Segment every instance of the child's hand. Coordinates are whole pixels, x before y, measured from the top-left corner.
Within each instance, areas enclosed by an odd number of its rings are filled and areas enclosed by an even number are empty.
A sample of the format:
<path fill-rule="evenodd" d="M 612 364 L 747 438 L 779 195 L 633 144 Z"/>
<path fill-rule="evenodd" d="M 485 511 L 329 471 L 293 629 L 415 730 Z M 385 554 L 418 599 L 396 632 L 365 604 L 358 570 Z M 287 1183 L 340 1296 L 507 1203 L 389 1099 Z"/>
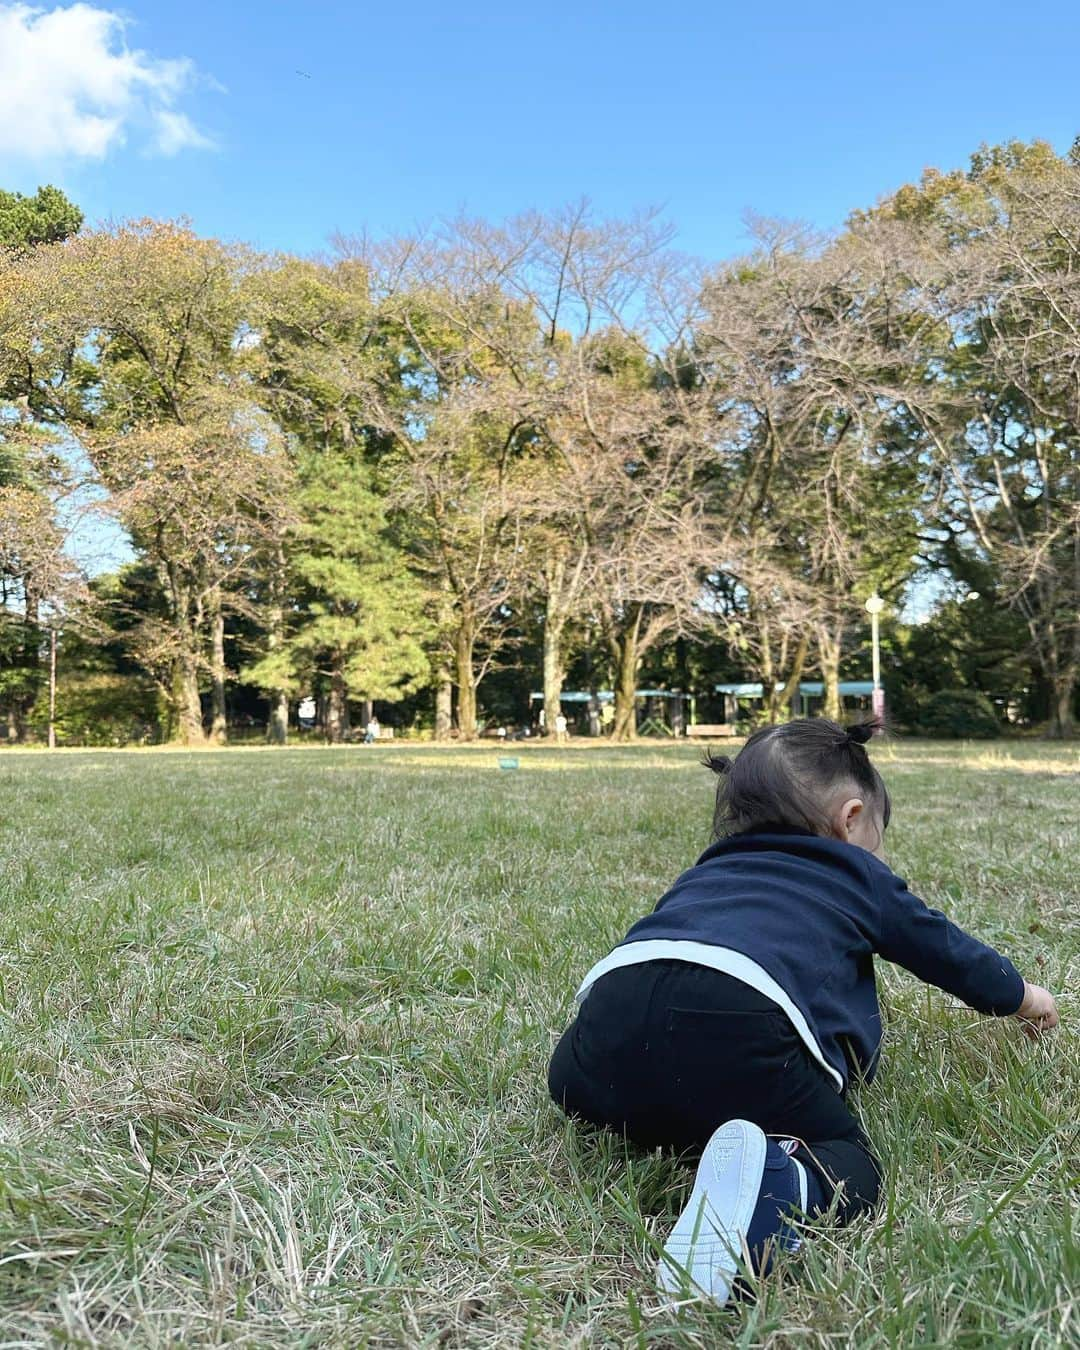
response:
<path fill-rule="evenodd" d="M 1059 1017 L 1055 1000 L 1051 993 L 1043 987 L 1025 982 L 1024 997 L 1020 1007 L 1014 1015 L 1023 1022 L 1025 1034 L 1035 1039 L 1042 1032 L 1058 1026 Z"/>

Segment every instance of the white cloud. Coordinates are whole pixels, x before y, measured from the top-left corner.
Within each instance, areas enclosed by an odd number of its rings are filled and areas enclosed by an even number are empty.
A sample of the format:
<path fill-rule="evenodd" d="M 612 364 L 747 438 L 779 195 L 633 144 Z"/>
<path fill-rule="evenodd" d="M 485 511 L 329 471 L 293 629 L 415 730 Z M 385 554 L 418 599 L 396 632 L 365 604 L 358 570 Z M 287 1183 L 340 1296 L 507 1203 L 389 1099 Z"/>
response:
<path fill-rule="evenodd" d="M 154 116 L 155 130 L 154 147 L 163 155 L 172 155 L 185 148 L 211 148 L 213 143 L 196 128 L 187 115 L 172 110 L 160 110 Z"/>
<path fill-rule="evenodd" d="M 170 156 L 185 148 L 206 148 L 212 143 L 175 104 L 194 82 L 197 72 L 187 59 L 161 59 L 124 45 L 125 20 L 117 13 L 82 3 L 45 10 L 22 4 L 0 3 L 0 155 L 34 160 L 69 157 L 99 159 L 128 140 L 130 134 L 143 140 L 148 151 Z"/>

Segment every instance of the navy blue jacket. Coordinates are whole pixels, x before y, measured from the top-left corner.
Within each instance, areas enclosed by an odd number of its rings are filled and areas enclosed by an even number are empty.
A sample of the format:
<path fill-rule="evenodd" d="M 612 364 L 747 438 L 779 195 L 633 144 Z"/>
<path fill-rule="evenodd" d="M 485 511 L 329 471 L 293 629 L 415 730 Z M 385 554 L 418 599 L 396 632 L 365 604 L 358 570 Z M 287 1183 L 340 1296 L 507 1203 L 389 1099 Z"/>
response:
<path fill-rule="evenodd" d="M 1016 1013 L 1024 997 L 1024 981 L 1009 960 L 924 904 L 886 864 L 861 847 L 778 825 L 763 831 L 727 837 L 708 848 L 695 866 L 683 873 L 650 914 L 634 925 L 622 944 L 659 939 L 703 942 L 733 949 L 754 961 L 779 984 L 805 1017 L 826 1060 L 839 1072 L 845 1084 L 852 1068 L 868 1078 L 873 1076 L 882 1035 L 873 961 L 875 953 L 957 997 L 979 1012 L 1000 1015 Z"/>

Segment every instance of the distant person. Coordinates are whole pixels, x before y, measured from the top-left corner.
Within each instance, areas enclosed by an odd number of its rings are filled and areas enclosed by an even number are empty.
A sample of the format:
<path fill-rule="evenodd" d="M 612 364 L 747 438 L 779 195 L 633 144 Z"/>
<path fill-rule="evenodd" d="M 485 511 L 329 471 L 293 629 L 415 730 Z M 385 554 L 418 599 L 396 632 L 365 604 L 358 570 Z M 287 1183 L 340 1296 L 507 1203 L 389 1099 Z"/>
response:
<path fill-rule="evenodd" d="M 694 1189 L 665 1246 L 658 1274 L 662 1290 L 673 1299 L 703 1295 L 724 1304 L 747 1251 L 753 1272 L 766 1272 L 777 1249 L 798 1250 L 800 1221 L 834 1211 L 841 1224 L 874 1209 L 881 1175 L 868 1139 L 844 1101 L 852 1077 L 871 1080 L 878 1065 L 882 1033 L 872 958 L 877 954 L 989 1015 L 1019 1017 L 1031 1036 L 1058 1024 L 1056 1001 L 1046 989 L 1026 982 L 1006 957 L 974 938 L 914 896 L 883 860 L 883 838 L 890 819 L 890 797 L 865 748 L 873 724 L 845 728 L 825 719 L 802 719 L 756 731 L 736 759 L 710 755 L 707 764 L 718 776 L 714 842 L 613 951 L 588 972 L 577 994 L 582 1010 L 555 1050 L 548 1075 L 551 1095 L 572 1117 L 619 1132 L 640 1146 L 701 1153 Z"/>
<path fill-rule="evenodd" d="M 566 716 L 560 712 L 556 717 L 555 721 L 556 737 L 556 742 L 560 744 L 565 743 L 568 738 L 568 724 Z"/>
<path fill-rule="evenodd" d="M 380 733 L 380 725 L 376 716 L 372 715 L 366 726 L 363 743 L 368 745 L 373 744 L 378 740 Z"/>

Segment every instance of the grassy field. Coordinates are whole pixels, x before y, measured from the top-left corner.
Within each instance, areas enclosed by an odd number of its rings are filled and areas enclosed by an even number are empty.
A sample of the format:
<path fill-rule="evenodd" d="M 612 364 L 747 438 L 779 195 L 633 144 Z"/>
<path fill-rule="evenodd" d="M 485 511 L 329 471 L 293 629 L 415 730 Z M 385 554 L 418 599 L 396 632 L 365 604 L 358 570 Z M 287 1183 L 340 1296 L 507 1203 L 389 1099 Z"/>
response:
<path fill-rule="evenodd" d="M 882 965 L 887 1044 L 884 1069 L 858 1105 L 888 1167 L 885 1206 L 872 1224 L 820 1236 L 742 1309 L 662 1311 L 651 1290 L 655 1253 L 686 1192 L 691 1174 L 674 1160 L 574 1131 L 545 1098 L 546 1057 L 568 1018 L 575 983 L 707 842 L 711 787 L 691 748 L 523 750 L 518 772 L 499 773 L 497 751 L 388 747 L 270 752 L 7 752 L 0 760 L 0 1345 L 440 1346 L 1051 1346 L 1080 1344 L 1080 1050 L 1077 1037 L 1080 751 L 1028 744 L 995 748 L 905 745 L 877 752 L 896 801 L 889 860 L 923 897 L 1008 952 L 1031 978 L 1061 992 L 1062 1030 L 1039 1045 Z"/>

